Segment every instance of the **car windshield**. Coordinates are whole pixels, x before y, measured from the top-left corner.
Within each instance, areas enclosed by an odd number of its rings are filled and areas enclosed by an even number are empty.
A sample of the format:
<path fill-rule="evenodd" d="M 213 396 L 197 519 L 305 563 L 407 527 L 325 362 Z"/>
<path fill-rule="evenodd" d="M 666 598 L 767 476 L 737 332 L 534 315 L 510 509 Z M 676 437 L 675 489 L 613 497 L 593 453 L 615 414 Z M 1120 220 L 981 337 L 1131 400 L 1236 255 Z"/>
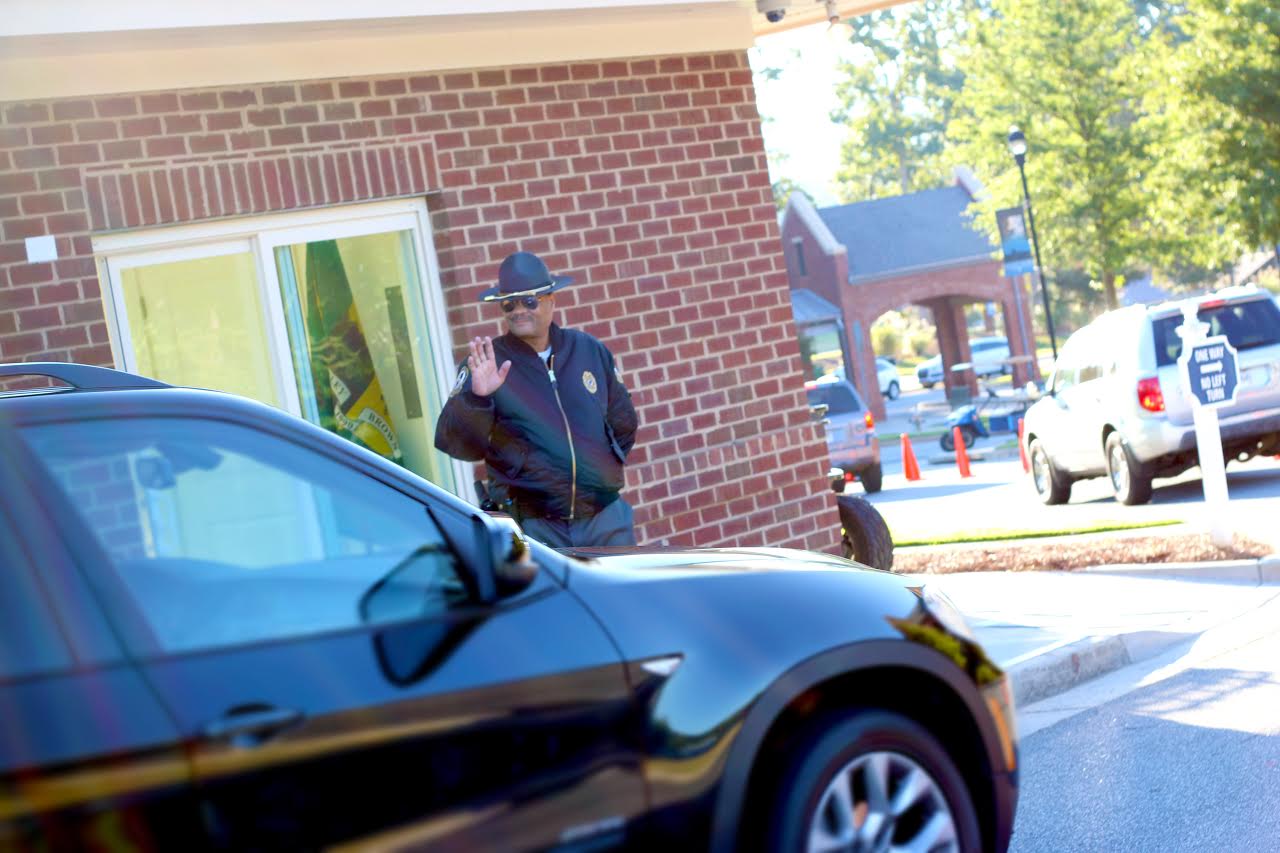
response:
<path fill-rule="evenodd" d="M 856 397 L 850 389 L 842 385 L 833 384 L 829 385 L 819 385 L 808 390 L 808 401 L 810 405 L 826 404 L 828 408 L 828 414 L 836 415 L 857 413 L 862 409 Z"/>
<path fill-rule="evenodd" d="M 1208 336 L 1225 335 L 1236 351 L 1280 344 L 1280 310 L 1271 299 L 1259 299 L 1199 309 L 1197 315 L 1200 320 L 1209 323 Z M 1157 319 L 1154 323 L 1154 339 L 1158 366 L 1169 366 L 1176 362 L 1182 351 L 1182 340 L 1176 330 L 1182 323 L 1181 314 Z"/>

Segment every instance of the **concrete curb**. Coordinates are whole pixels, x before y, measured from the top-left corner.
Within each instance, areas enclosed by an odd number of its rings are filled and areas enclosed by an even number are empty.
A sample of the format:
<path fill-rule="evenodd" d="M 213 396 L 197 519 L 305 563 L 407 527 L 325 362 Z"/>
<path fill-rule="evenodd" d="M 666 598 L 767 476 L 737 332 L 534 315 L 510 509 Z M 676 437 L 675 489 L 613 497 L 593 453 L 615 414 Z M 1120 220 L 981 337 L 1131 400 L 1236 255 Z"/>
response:
<path fill-rule="evenodd" d="M 1188 633 L 1157 631 L 1138 631 L 1119 635 L 1089 637 L 1062 645 L 1047 652 L 1033 654 L 1011 664 L 1005 669 L 1012 681 L 1016 706 L 1021 708 L 1067 691 L 1084 682 L 1158 655 L 1168 649 L 1197 636 L 1198 632 Z"/>
<path fill-rule="evenodd" d="M 1280 553 L 1255 559 L 1215 561 L 1198 563 L 1122 564 L 1087 567 L 1077 571 L 1089 573 L 1129 575 L 1139 577 L 1153 577 L 1262 585 L 1280 583 Z"/>

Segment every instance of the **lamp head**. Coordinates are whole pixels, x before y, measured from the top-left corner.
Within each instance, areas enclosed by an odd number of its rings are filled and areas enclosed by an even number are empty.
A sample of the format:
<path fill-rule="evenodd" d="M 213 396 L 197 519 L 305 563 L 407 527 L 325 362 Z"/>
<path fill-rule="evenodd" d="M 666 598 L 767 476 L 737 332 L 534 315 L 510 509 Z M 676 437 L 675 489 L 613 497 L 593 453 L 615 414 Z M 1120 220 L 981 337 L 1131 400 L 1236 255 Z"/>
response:
<path fill-rule="evenodd" d="M 1018 164 L 1022 165 L 1028 148 L 1026 139 L 1024 134 L 1015 124 L 1010 127 L 1007 139 L 1008 149 Z"/>

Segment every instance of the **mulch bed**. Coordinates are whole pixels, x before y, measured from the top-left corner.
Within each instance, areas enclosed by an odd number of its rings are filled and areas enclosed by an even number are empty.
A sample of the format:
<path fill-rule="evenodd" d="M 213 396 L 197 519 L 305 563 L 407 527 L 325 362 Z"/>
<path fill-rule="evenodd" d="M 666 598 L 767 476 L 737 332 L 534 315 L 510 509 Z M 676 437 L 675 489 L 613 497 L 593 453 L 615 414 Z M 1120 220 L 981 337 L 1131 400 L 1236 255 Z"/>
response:
<path fill-rule="evenodd" d="M 895 549 L 892 570 L 902 573 L 945 573 L 979 571 L 1071 570 L 1094 566 L 1124 564 L 1174 563 L 1251 559 L 1272 555 L 1276 548 L 1236 534 L 1231 548 L 1220 548 L 1212 544 L 1209 534 L 1175 533 L 1157 536 L 1146 535 L 1065 537 L 1042 540 L 1020 540 L 1015 542 L 963 544 Z"/>

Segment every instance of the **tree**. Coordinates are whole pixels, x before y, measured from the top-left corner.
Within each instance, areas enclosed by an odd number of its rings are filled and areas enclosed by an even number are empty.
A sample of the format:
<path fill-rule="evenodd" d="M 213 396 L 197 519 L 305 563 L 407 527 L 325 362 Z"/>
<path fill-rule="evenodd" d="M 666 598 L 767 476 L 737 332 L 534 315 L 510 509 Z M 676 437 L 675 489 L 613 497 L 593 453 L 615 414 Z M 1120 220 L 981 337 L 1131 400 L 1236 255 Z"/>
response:
<path fill-rule="evenodd" d="M 991 196 L 975 207 L 980 225 L 994 231 L 994 209 L 1019 203 L 1023 195 L 1018 170 L 1005 146 L 1010 124 L 1021 126 L 1030 143 L 1025 169 L 1033 197 L 1042 257 L 1051 265 L 1080 268 L 1103 289 L 1108 307 L 1117 306 L 1116 280 L 1123 270 L 1147 262 L 1147 199 L 1142 186 L 1149 163 L 1149 127 L 1140 108 L 1157 70 L 1149 66 L 1139 11 L 1128 0 L 994 0 L 991 15 L 977 20 L 958 67 L 966 77 L 949 131 L 959 161 L 969 163 L 983 179 Z"/>
<path fill-rule="evenodd" d="M 1185 13 L 1174 17 L 1175 31 L 1161 40 L 1167 72 L 1148 103 L 1159 124 L 1152 189 L 1161 202 L 1154 216 L 1161 232 L 1169 236 L 1164 249 L 1171 260 L 1215 267 L 1245 251 L 1280 244 L 1280 8 L 1271 0 L 1188 0 Z"/>
<path fill-rule="evenodd" d="M 909 192 L 946 184 L 951 170 L 944 156 L 946 126 L 951 116 L 952 104 L 964 81 L 954 62 L 954 46 L 964 30 L 964 0 L 925 0 L 910 6 L 863 15 L 848 21 L 854 29 L 852 41 L 858 51 L 856 60 L 841 62 L 842 79 L 836 90 L 842 105 L 831 114 L 834 122 L 847 125 L 850 133 L 841 150 L 842 168 L 837 175 L 838 194 L 847 202 Z"/>

